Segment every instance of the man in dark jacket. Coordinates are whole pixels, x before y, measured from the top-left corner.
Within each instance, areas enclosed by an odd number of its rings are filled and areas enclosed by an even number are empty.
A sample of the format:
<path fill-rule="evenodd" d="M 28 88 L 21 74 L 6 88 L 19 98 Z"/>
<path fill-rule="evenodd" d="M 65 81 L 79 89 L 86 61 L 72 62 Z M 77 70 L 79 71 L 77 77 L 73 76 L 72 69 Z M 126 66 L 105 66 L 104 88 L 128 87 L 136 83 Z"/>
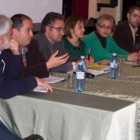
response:
<path fill-rule="evenodd" d="M 31 18 L 26 15 L 22 14 L 17 14 L 13 16 L 12 15 L 11 19 L 13 22 L 13 32 L 12 36 L 14 40 L 16 40 L 19 44 L 22 56 L 23 63 L 22 72 L 22 77 L 31 76 L 36 76 L 41 78 L 48 77 L 49 75 L 49 70 L 54 67 L 61 65 L 66 62 L 68 58 L 67 54 L 56 58 L 57 52 L 51 56 L 51 57 L 47 62 L 41 52 L 39 50 L 39 46 L 37 41 L 33 39 L 32 40 L 33 34 L 32 30 L 33 28 L 33 23 L 31 19 Z M 10 53 L 9 49 L 8 51 L 6 50 L 5 54 L 7 55 L 10 60 Z"/>
<path fill-rule="evenodd" d="M 128 20 L 127 21 L 123 21 L 118 24 L 115 29 L 113 33 L 113 37 L 116 42 L 118 46 L 127 51 L 131 53 L 133 52 L 137 52 L 140 48 L 140 25 L 139 27 L 140 23 L 140 7 L 136 6 L 133 6 L 129 8 L 127 15 Z"/>

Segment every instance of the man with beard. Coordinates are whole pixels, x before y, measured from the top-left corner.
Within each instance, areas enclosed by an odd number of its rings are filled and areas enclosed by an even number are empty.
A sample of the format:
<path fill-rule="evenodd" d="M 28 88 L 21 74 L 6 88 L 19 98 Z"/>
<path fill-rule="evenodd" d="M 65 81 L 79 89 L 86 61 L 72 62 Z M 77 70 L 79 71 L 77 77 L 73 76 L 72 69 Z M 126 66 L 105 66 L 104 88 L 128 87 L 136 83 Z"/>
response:
<path fill-rule="evenodd" d="M 65 44 L 63 40 L 62 39 L 64 35 L 65 26 L 64 19 L 63 15 L 53 12 L 49 12 L 51 13 L 47 13 L 43 19 L 41 25 L 41 31 L 37 33 L 34 37 L 37 41 L 39 45 L 39 48 L 46 60 L 48 61 L 51 57 L 53 55 L 56 53 L 58 57 L 65 55 L 68 57 L 69 57 L 69 56 L 65 47 Z M 51 69 L 50 71 L 57 72 L 66 72 L 72 69 L 75 69 L 76 65 L 76 62 L 80 59 L 70 57 L 69 59 L 68 62 L 64 63 L 64 64 L 57 67 Z"/>
<path fill-rule="evenodd" d="M 21 55 L 20 55 L 18 43 L 13 39 L 11 39 L 12 33 L 12 21 L 7 17 L 3 15 L 0 15 L 0 98 L 5 99 L 7 99 L 13 97 L 17 95 L 23 94 L 29 91 L 34 88 L 38 85 L 42 86 L 48 90 L 52 92 L 52 89 L 50 85 L 49 85 L 44 81 L 38 78 L 30 76 L 25 78 L 19 79 L 21 71 L 22 62 Z M 1 120 L 0 121 L 0 139 L 3 140 L 22 140 L 19 137 L 7 129 Z M 10 61 L 8 60 L 7 59 L 3 53 L 3 50 L 7 49 L 8 48 L 10 49 L 12 53 Z M 38 137 L 38 135 L 34 135 L 30 137 L 24 140 L 39 138 L 43 139 L 40 136 Z"/>
<path fill-rule="evenodd" d="M 116 27 L 113 33 L 113 37 L 118 46 L 130 53 L 135 52 L 137 51 L 136 44 L 139 44 L 140 47 L 140 25 L 139 27 L 140 21 L 140 7 L 136 6 L 131 6 L 133 7 L 130 7 L 127 14 L 127 18 L 128 20 L 120 22 Z"/>

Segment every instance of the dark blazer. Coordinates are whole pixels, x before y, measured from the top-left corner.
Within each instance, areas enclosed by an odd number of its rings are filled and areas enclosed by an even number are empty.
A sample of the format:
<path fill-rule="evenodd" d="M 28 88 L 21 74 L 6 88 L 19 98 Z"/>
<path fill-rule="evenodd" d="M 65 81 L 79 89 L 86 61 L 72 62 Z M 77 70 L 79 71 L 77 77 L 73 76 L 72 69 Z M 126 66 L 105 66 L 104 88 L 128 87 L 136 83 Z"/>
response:
<path fill-rule="evenodd" d="M 29 51 L 27 51 L 25 56 L 26 56 L 27 67 L 24 67 L 23 65 L 22 69 L 22 73 L 21 75 L 22 77 L 33 76 L 41 78 L 48 77 L 49 75 L 49 71 L 47 69 L 46 65 L 46 61 L 44 57 L 40 51 L 39 50 L 38 46 L 39 46 L 37 41 L 33 39 L 32 39 L 31 43 L 27 46 L 28 50 Z M 4 52 L 9 59 L 10 59 L 11 51 L 9 50 L 5 50 Z"/>
<path fill-rule="evenodd" d="M 118 46 L 123 49 L 131 53 L 134 52 L 138 51 L 137 50 L 135 47 L 136 42 L 137 43 L 140 43 L 140 27 L 138 27 L 138 29 L 136 33 L 135 42 L 134 44 L 133 39 L 133 38 L 131 29 L 128 23 L 128 21 L 123 21 L 121 22 L 116 26 L 114 31 L 113 33 L 113 37 Z"/>

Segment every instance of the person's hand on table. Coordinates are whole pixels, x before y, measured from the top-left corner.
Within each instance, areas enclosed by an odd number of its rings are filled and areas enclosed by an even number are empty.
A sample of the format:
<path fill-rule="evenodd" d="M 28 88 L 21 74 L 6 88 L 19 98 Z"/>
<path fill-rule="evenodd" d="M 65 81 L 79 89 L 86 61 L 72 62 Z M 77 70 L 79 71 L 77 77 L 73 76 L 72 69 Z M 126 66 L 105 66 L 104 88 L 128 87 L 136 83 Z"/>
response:
<path fill-rule="evenodd" d="M 138 56 L 137 60 L 140 61 L 140 53 L 138 51 Z"/>
<path fill-rule="evenodd" d="M 48 61 L 46 63 L 48 69 L 59 66 L 67 62 L 67 61 L 69 57 L 68 53 L 65 54 L 57 57 L 57 56 L 59 52 L 60 51 L 57 51 L 53 54 L 52 55 Z"/>
<path fill-rule="evenodd" d="M 47 90 L 51 92 L 53 92 L 53 90 L 51 86 L 47 83 L 41 79 L 36 77 L 35 78 L 37 82 L 37 85 L 40 86 L 42 86 Z"/>
<path fill-rule="evenodd" d="M 140 49 L 138 52 L 139 56 L 140 54 Z"/>
<path fill-rule="evenodd" d="M 137 61 L 138 59 L 138 53 L 134 52 L 135 53 L 131 53 L 129 56 L 128 54 L 128 61 Z"/>

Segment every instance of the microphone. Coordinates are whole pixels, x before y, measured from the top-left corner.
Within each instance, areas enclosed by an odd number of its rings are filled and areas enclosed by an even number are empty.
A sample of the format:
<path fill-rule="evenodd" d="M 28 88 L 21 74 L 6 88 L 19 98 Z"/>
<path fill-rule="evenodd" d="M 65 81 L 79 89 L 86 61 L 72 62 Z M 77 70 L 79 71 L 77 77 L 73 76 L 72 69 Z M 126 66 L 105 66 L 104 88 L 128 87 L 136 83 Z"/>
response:
<path fill-rule="evenodd" d="M 91 73 L 87 73 L 86 71 L 86 78 L 92 79 L 96 76 L 95 75 Z"/>
<path fill-rule="evenodd" d="M 85 74 L 86 78 L 92 79 L 95 78 L 95 75 L 91 73 L 86 72 Z M 76 72 L 73 72 L 73 74 L 76 74 Z"/>

